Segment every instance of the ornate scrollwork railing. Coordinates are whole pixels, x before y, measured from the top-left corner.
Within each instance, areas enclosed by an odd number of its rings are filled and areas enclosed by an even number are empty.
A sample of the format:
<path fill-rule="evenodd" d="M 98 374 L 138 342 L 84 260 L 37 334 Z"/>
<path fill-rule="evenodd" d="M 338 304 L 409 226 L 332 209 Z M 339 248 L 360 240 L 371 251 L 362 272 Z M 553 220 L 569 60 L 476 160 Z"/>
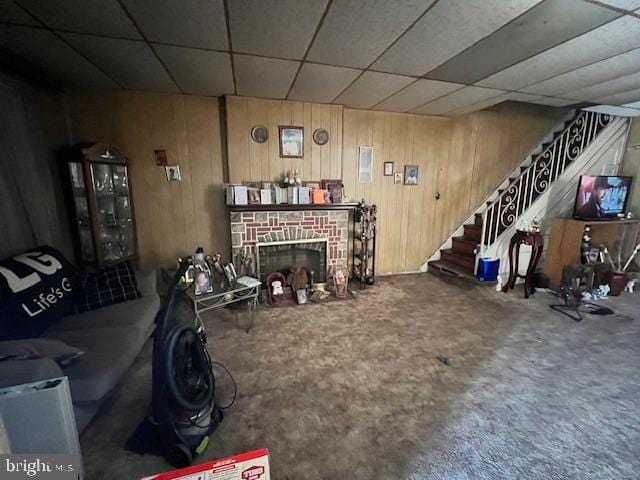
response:
<path fill-rule="evenodd" d="M 588 147 L 595 138 L 613 119 L 610 115 L 584 111 L 578 114 L 570 125 L 541 152 L 526 169 L 522 172 L 520 176 L 511 181 L 510 185 L 486 209 L 483 218 L 484 222 L 483 226 L 482 243 L 483 248 L 492 245 L 503 232 L 515 224 L 519 218 L 541 194 L 543 194 L 564 171 L 566 167 L 580 155 L 584 149 Z"/>

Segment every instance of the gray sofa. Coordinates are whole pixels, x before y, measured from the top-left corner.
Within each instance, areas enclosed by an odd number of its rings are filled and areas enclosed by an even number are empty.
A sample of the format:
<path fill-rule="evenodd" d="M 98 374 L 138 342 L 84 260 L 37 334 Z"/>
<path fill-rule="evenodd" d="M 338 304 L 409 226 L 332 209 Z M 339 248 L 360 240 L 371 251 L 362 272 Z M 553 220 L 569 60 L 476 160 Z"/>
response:
<path fill-rule="evenodd" d="M 45 331 L 41 337 L 60 340 L 85 352 L 83 356 L 66 367 L 60 368 L 54 360 L 47 358 L 6 362 L 0 362 L 0 377 L 4 385 L 25 383 L 60 376 L 68 376 L 78 429 L 79 433 L 87 426 L 104 400 L 127 372 L 155 327 L 154 322 L 155 316 L 160 306 L 160 301 L 156 288 L 156 273 L 151 271 L 136 271 L 136 280 L 143 297 L 84 313 L 68 316 Z"/>

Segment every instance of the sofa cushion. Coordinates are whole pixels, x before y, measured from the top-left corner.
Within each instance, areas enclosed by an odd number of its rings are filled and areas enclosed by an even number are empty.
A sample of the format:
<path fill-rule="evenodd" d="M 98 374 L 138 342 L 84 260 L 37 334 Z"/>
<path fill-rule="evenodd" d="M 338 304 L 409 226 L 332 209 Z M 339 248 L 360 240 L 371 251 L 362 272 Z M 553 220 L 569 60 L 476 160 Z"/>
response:
<path fill-rule="evenodd" d="M 155 316 L 160 307 L 160 300 L 157 294 L 142 297 L 138 299 L 116 304 L 100 309 L 68 316 L 43 333 L 44 337 L 52 337 L 58 332 L 73 330 L 90 330 L 114 327 L 126 327 L 141 332 L 147 332 L 153 327 Z"/>
<path fill-rule="evenodd" d="M 85 353 L 81 350 L 56 339 L 40 338 L 34 338 L 32 339 L 25 339 L 4 341 L 0 341 L 0 361 L 5 361 L 9 359 L 16 360 L 22 360 L 44 358 L 51 358 L 61 365 L 69 365 Z"/>
<path fill-rule="evenodd" d="M 73 330 L 56 332 L 54 337 L 83 349 L 86 353 L 82 360 L 64 368 L 63 373 L 69 377 L 72 396 L 74 402 L 94 401 L 101 399 L 114 388 L 128 370 L 140 351 L 147 338 L 139 331 L 123 326 L 122 327 L 100 328 L 89 330 Z"/>
<path fill-rule="evenodd" d="M 75 269 L 58 250 L 51 247 L 42 246 L 0 261 L 0 339 L 12 339 L 36 337 L 50 326 L 75 309 L 74 286 L 77 274 Z"/>
<path fill-rule="evenodd" d="M 123 262 L 116 265 L 102 268 L 95 272 L 85 275 L 81 280 L 80 288 L 78 293 L 77 308 L 78 313 L 97 309 L 129 300 L 140 298 L 141 294 L 137 287 L 136 278 L 133 268 L 130 262 Z"/>

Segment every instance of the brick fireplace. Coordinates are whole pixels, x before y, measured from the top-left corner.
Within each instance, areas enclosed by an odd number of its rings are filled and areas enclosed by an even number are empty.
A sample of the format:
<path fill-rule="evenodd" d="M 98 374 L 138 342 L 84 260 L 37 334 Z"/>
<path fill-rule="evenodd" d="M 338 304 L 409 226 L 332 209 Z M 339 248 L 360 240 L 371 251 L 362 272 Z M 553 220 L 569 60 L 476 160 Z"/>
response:
<path fill-rule="evenodd" d="M 347 267 L 349 247 L 349 229 L 350 207 L 344 204 L 340 206 L 317 206 L 313 205 L 291 206 L 280 205 L 278 210 L 270 211 L 261 210 L 270 207 L 259 205 L 238 207 L 229 206 L 233 260 L 242 251 L 256 259 L 262 255 L 260 263 L 265 264 L 264 255 L 283 249 L 288 245 L 297 250 L 293 258 L 306 258 L 302 255 L 304 248 L 321 253 L 327 257 L 319 263 L 325 268 L 325 272 L 317 272 L 316 281 L 322 281 L 329 266 L 342 265 Z M 272 272 L 258 272 L 263 276 Z M 260 265 L 256 261 L 256 266 L 259 271 Z M 293 265 L 281 265 L 285 267 Z"/>

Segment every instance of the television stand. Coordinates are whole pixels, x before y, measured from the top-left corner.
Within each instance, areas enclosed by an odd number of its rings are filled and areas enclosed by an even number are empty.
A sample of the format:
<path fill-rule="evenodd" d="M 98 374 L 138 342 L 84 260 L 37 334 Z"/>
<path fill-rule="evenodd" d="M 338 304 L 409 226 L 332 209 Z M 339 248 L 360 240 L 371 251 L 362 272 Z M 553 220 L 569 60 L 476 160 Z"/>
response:
<path fill-rule="evenodd" d="M 546 252 L 543 271 L 549 278 L 550 288 L 557 289 L 562 281 L 563 270 L 566 265 L 577 265 L 581 263 L 581 247 L 583 234 L 586 226 L 590 227 L 591 244 L 595 246 L 604 245 L 610 250 L 617 251 L 621 249 L 622 255 L 625 260 L 639 241 L 640 233 L 640 219 L 619 219 L 585 220 L 558 218 L 553 220 Z"/>

